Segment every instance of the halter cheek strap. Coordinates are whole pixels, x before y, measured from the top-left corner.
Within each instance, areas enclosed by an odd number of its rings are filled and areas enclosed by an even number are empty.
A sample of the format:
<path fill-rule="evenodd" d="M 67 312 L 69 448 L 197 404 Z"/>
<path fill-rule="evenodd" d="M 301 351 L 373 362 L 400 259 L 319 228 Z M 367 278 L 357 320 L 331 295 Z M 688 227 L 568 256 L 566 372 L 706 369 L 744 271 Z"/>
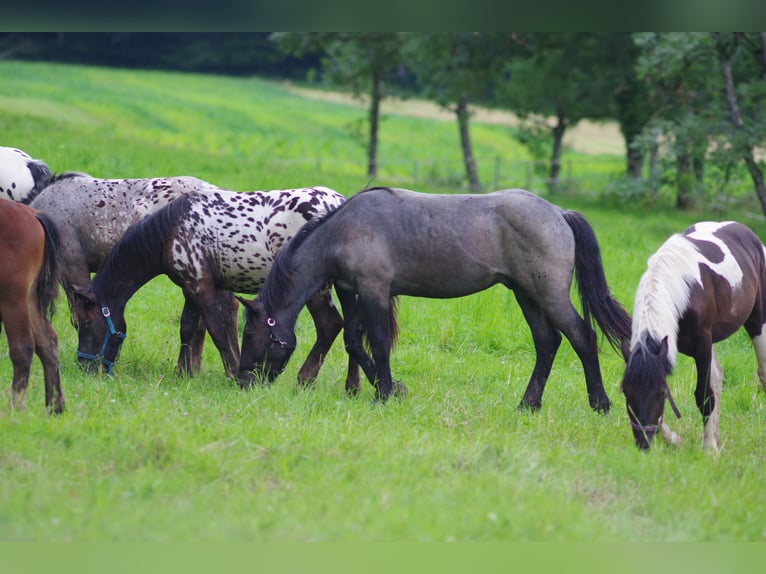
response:
<path fill-rule="evenodd" d="M 653 436 L 660 428 L 664 413 L 664 402 L 663 405 L 663 412 L 660 416 L 660 424 L 642 425 L 633 421 L 632 418 L 630 421 L 631 427 L 635 430 L 645 433 L 649 436 Z M 669 386 L 666 386 L 667 396 L 667 400 L 670 404 L 673 411 L 678 420 L 681 418 L 680 412 L 676 405 L 671 393 Z"/>
<path fill-rule="evenodd" d="M 120 348 L 127 335 L 124 333 L 115 329 L 111 316 L 110 310 L 108 306 L 102 306 L 101 311 L 107 325 L 107 333 L 106 333 L 100 349 L 98 353 L 94 355 L 77 350 L 77 357 L 83 359 L 99 362 L 106 368 L 107 374 L 112 375 L 114 374 L 113 370 L 114 362 L 119 358 Z M 105 358 L 104 354 L 107 346 L 112 337 L 119 339 L 119 344 L 116 356 L 114 361 Z"/>

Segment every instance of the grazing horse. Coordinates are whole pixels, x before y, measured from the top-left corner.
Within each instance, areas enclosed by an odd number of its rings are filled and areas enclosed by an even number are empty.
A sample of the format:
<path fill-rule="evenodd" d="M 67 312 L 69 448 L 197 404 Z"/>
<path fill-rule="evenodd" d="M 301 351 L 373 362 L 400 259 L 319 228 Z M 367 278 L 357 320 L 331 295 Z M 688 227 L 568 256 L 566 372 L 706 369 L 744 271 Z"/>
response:
<path fill-rule="evenodd" d="M 25 152 L 16 148 L 6 147 L 0 147 L 0 199 L 7 199 L 28 205 L 48 184 L 53 177 L 48 167 L 44 162 L 32 158 Z"/>
<path fill-rule="evenodd" d="M 758 375 L 766 390 L 766 339 L 762 330 L 766 319 L 766 276 L 765 249 L 758 237 L 747 227 L 737 222 L 698 222 L 679 234 L 674 234 L 649 258 L 647 269 L 639 281 L 634 302 L 632 336 L 627 364 L 622 383 L 629 418 L 637 446 L 646 450 L 658 430 L 667 441 L 676 444 L 679 439 L 662 419 L 667 400 L 679 418 L 667 381 L 675 365 L 678 351 L 694 358 L 697 372 L 695 399 L 702 416 L 704 430 L 703 447 L 716 453 L 719 446 L 718 433 L 723 372 L 713 350 L 713 344 L 727 338 L 743 326 L 752 340 L 758 363 Z"/>
<path fill-rule="evenodd" d="M 11 409 L 24 408 L 33 353 L 37 354 L 43 366 L 45 386 L 45 403 L 47 408 L 58 414 L 64 410 L 65 402 L 60 384 L 57 336 L 50 322 L 59 288 L 56 253 L 58 238 L 55 225 L 43 214 L 22 204 L 0 200 L 0 329 L 5 325 L 10 357 L 13 364 L 13 377 L 10 402 Z"/>
<path fill-rule="evenodd" d="M 235 376 L 239 360 L 239 354 L 235 300 L 232 292 L 256 293 L 260 288 L 277 252 L 308 221 L 340 205 L 346 199 L 336 192 L 324 187 L 242 193 L 220 191 L 208 194 L 189 194 L 182 196 L 130 228 L 116 244 L 87 289 L 74 291 L 81 304 L 76 307 L 79 336 L 78 355 L 82 361 L 100 361 L 110 372 L 126 333 L 124 310 L 128 300 L 141 286 L 158 275 L 165 274 L 184 291 L 188 311 L 181 323 L 181 350 L 178 361 L 178 372 L 190 374 L 198 368 L 202 342 L 197 338 L 199 321 L 204 321 L 223 361 L 227 374 Z M 299 380 L 305 382 L 315 379 L 324 357 L 342 327 L 342 320 L 330 297 L 330 285 L 323 289 L 320 284 L 307 304 L 317 329 L 317 341 L 299 374 Z M 358 368 L 350 362 L 347 388 L 352 391 L 359 386 Z"/>
<path fill-rule="evenodd" d="M 247 308 L 239 374 L 241 380 L 250 381 L 254 375 L 273 379 L 283 368 L 295 347 L 295 322 L 303 303 L 325 282 L 334 281 L 345 316 L 344 335 L 347 351 L 359 363 L 375 389 L 376 400 L 386 400 L 393 390 L 389 359 L 396 329 L 393 300 L 398 294 L 442 299 L 475 293 L 498 283 L 512 289 L 532 332 L 537 354 L 536 363 L 520 406 L 538 410 L 546 382 L 563 333 L 571 343 L 584 368 L 589 403 L 594 410 L 607 412 L 611 405 L 602 383 L 596 336 L 590 322 L 594 318 L 614 346 L 630 338 L 630 317 L 609 292 L 596 239 L 590 226 L 579 213 L 562 209 L 525 190 L 505 190 L 483 195 L 438 195 L 391 188 L 375 188 L 361 191 L 323 219 L 311 222 L 282 250 L 255 301 L 243 301 Z M 569 299 L 573 275 L 575 271 L 586 320 L 579 315 Z M 373 357 L 368 356 L 362 343 L 365 331 Z"/>

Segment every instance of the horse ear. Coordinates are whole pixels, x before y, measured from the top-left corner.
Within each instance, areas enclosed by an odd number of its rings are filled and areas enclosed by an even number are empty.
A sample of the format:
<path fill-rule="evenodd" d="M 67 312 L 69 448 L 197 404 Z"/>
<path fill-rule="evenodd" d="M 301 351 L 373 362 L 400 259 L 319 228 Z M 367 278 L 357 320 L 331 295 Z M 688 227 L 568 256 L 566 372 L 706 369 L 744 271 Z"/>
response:
<path fill-rule="evenodd" d="M 72 293 L 76 299 L 78 299 L 86 303 L 96 303 L 96 299 L 95 294 L 91 291 L 87 289 L 76 286 L 72 286 Z"/>
<path fill-rule="evenodd" d="M 254 313 L 256 313 L 263 308 L 262 304 L 256 300 L 248 300 L 243 297 L 236 295 L 236 299 L 248 310 Z"/>
<path fill-rule="evenodd" d="M 660 347 L 658 353 L 659 356 L 664 358 L 667 357 L 668 351 L 668 338 L 666 335 L 661 342 Z"/>

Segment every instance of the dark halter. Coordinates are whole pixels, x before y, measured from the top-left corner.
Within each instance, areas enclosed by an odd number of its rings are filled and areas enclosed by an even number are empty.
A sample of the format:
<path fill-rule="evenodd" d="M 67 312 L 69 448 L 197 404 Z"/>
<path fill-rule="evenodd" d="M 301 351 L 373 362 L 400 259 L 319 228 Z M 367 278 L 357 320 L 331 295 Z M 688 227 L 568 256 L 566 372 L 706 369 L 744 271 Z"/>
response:
<path fill-rule="evenodd" d="M 265 324 L 269 327 L 269 331 L 271 342 L 270 349 L 277 345 L 285 350 L 294 350 L 296 346 L 290 344 L 286 341 L 276 336 L 273 331 L 273 327 L 276 325 L 276 321 L 272 317 L 268 317 Z"/>
<path fill-rule="evenodd" d="M 108 306 L 102 306 L 101 309 L 102 314 L 105 319 L 108 329 L 98 353 L 94 355 L 77 350 L 77 357 L 83 359 L 99 362 L 107 369 L 107 374 L 114 375 L 113 370 L 114 362 L 105 358 L 104 354 L 107 346 L 112 337 L 119 339 L 119 344 L 115 360 L 116 361 L 119 356 L 121 346 L 126 337 L 126 334 L 115 329 Z"/>
<path fill-rule="evenodd" d="M 663 402 L 663 411 L 660 416 L 658 424 L 642 425 L 633 421 L 631 418 L 630 422 L 631 426 L 634 430 L 644 433 L 647 437 L 652 437 L 660 429 L 664 414 L 664 408 L 665 404 Z M 666 383 L 667 400 L 670 404 L 673 411 L 677 418 L 678 419 L 682 418 L 680 412 L 675 403 L 669 388 Z"/>

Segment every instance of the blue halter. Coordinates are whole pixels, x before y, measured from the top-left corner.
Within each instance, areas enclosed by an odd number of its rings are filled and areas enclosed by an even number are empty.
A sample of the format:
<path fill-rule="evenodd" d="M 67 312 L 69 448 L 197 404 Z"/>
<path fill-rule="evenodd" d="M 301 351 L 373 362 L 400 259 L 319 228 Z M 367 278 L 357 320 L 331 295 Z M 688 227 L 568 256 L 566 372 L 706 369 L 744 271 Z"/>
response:
<path fill-rule="evenodd" d="M 108 330 L 98 353 L 94 355 L 77 350 L 77 357 L 83 359 L 99 362 L 106 368 L 108 375 L 114 375 L 113 370 L 114 362 L 105 358 L 104 355 L 107 345 L 112 337 L 116 337 L 120 340 L 115 360 L 119 357 L 120 348 L 127 335 L 124 333 L 115 329 L 108 306 L 102 306 L 101 311 L 107 325 Z"/>

